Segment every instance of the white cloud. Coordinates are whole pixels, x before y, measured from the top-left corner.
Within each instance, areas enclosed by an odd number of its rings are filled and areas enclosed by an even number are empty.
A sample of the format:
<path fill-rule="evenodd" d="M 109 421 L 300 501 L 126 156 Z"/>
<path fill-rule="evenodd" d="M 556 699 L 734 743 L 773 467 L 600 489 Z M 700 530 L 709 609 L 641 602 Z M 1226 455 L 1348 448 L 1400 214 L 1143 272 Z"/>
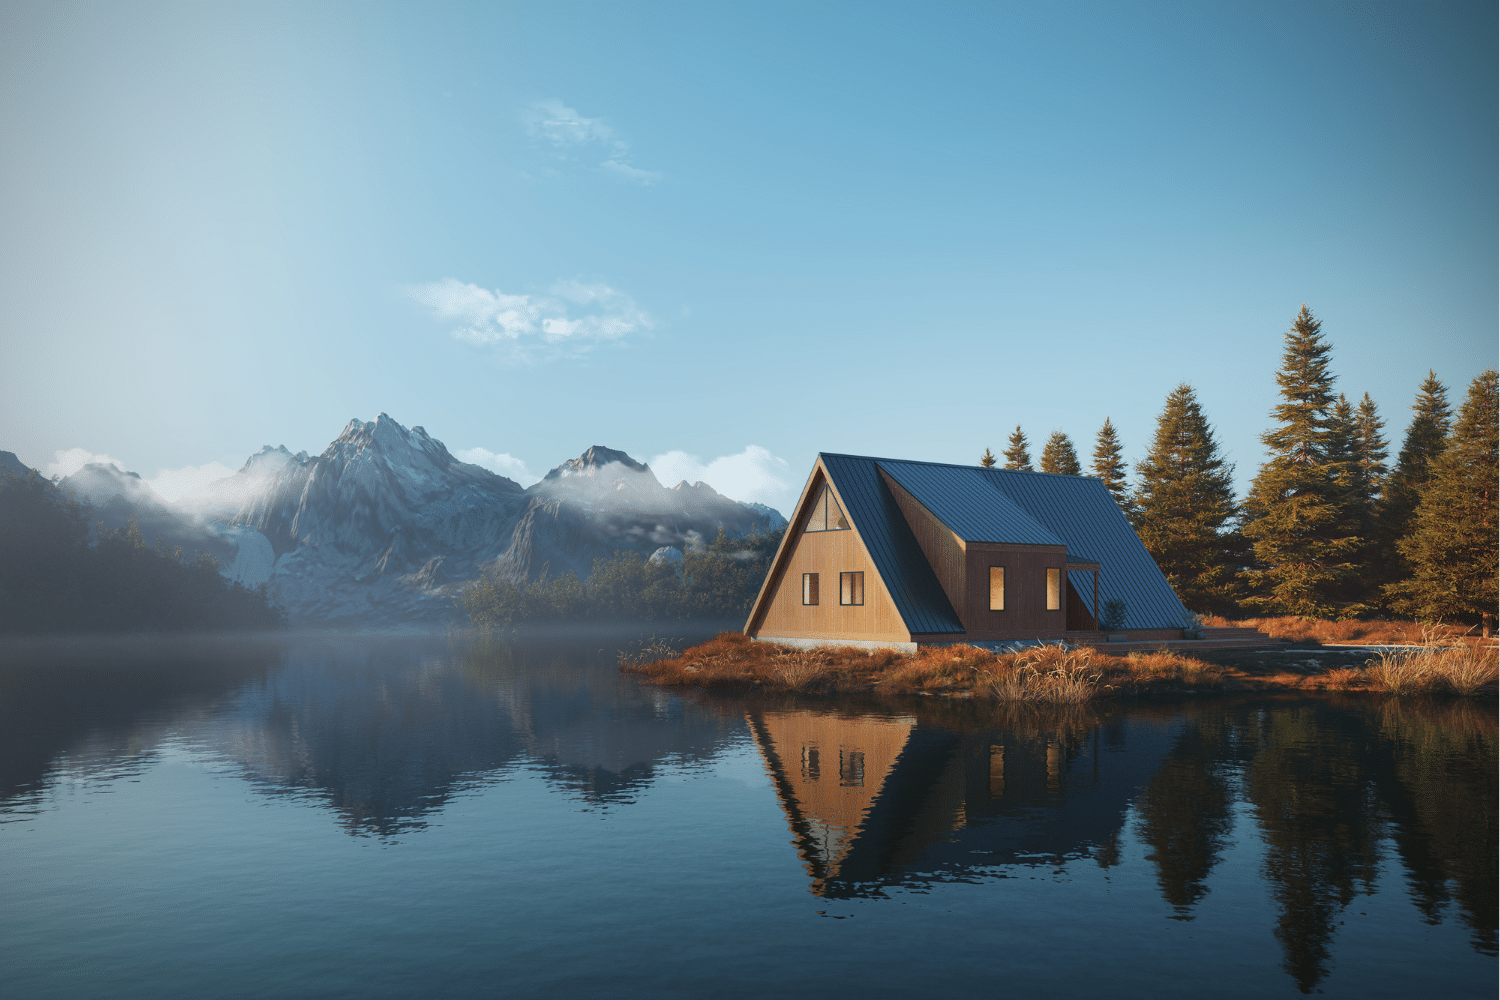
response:
<path fill-rule="evenodd" d="M 795 483 L 788 463 L 761 446 L 749 445 L 740 453 L 715 458 L 705 463 L 697 456 L 678 450 L 655 456 L 649 464 L 659 481 L 670 488 L 681 481 L 693 482 L 702 481 L 728 497 L 745 502 L 758 502 L 775 508 L 786 517 L 796 498 Z"/>
<path fill-rule="evenodd" d="M 643 185 L 649 185 L 664 179 L 664 174 L 660 172 L 640 169 L 615 159 L 609 159 L 600 164 L 601 168 L 633 182 Z"/>
<path fill-rule="evenodd" d="M 568 148 L 597 144 L 610 145 L 621 145 L 614 132 L 602 119 L 584 117 L 575 109 L 568 107 L 555 98 L 536 102 L 528 109 L 527 121 L 533 132 L 549 140 L 555 147 Z"/>
<path fill-rule="evenodd" d="M 209 495 L 211 484 L 235 474 L 233 470 L 216 461 L 197 466 L 189 466 L 173 470 L 160 470 L 154 478 L 146 481 L 154 493 L 169 503 L 182 504 L 205 498 Z"/>
<path fill-rule="evenodd" d="M 564 159 L 599 160 L 598 165 L 605 172 L 641 185 L 649 185 L 664 179 L 662 172 L 640 169 L 631 163 L 630 146 L 603 119 L 586 117 L 555 98 L 536 102 L 527 109 L 525 116 L 530 131 L 548 142 L 554 155 Z"/>
<path fill-rule="evenodd" d="M 540 353 L 577 355 L 585 352 L 598 342 L 618 339 L 638 330 L 653 328 L 653 320 L 629 295 L 600 283 L 559 281 L 547 295 L 510 294 L 449 278 L 407 288 L 410 297 L 429 308 L 438 320 L 457 323 L 453 337 L 477 345 L 508 345 L 513 355 L 524 360 Z"/>
<path fill-rule="evenodd" d="M 67 477 L 79 471 L 84 465 L 93 464 L 113 465 L 122 471 L 126 471 L 123 463 L 107 455 L 93 453 L 85 449 L 76 447 L 65 450 L 54 451 L 55 460 L 46 467 L 44 474 L 48 479 L 56 476 Z"/>
<path fill-rule="evenodd" d="M 481 447 L 477 447 L 469 449 L 455 451 L 454 455 L 461 461 L 482 467 L 513 480 L 524 488 L 540 481 L 540 477 L 533 474 L 526 468 L 524 461 L 505 453 L 495 453 Z"/>

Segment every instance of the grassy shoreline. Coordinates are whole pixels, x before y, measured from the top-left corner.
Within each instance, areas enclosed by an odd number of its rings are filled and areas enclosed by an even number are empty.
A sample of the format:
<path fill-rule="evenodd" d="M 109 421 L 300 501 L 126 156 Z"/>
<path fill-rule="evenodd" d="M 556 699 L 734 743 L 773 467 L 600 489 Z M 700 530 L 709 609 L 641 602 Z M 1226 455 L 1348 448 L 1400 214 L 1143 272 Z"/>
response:
<path fill-rule="evenodd" d="M 1042 646 L 1000 655 L 974 646 L 924 647 L 914 654 L 846 647 L 796 648 L 751 640 L 739 633 L 725 632 L 707 642 L 678 651 L 664 641 L 620 657 L 620 669 L 665 686 L 755 690 L 776 693 L 910 695 L 1031 703 L 1076 704 L 1110 697 L 1188 695 L 1216 692 L 1273 691 L 1365 691 L 1398 694 L 1495 695 L 1498 663 L 1495 648 L 1475 645 L 1419 646 L 1378 654 L 1345 655 L 1326 668 L 1312 655 L 1301 661 L 1282 656 L 1234 651 L 1220 657 L 1211 652 L 1188 655 L 1172 651 L 1109 654 L 1087 647 Z"/>

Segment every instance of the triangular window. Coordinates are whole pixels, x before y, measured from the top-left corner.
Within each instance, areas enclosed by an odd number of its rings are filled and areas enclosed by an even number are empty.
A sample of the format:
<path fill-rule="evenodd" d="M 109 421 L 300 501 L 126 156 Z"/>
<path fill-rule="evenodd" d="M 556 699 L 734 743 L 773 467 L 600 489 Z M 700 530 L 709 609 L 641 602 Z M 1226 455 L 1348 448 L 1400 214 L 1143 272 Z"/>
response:
<path fill-rule="evenodd" d="M 809 532 L 822 531 L 851 530 L 848 521 L 829 487 L 825 484 L 818 492 L 817 498 L 814 502 L 807 526 L 805 530 Z"/>

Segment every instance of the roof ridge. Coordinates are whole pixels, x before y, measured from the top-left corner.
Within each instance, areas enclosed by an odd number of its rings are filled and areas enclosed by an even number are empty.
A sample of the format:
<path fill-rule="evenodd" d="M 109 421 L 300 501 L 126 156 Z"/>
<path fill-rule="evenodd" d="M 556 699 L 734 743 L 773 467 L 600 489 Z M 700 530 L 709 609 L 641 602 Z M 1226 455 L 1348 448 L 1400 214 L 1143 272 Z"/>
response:
<path fill-rule="evenodd" d="M 982 466 L 921 460 L 891 458 L 843 453 L 830 453 L 818 452 L 819 456 L 857 459 L 866 461 L 899 463 L 936 466 L 950 468 L 971 469 L 984 473 L 1002 473 L 1028 475 L 1046 475 L 1067 478 L 1084 478 L 1096 479 L 1100 477 L 1081 474 L 1048 473 L 1035 470 L 1016 470 L 1000 468 L 986 468 Z"/>

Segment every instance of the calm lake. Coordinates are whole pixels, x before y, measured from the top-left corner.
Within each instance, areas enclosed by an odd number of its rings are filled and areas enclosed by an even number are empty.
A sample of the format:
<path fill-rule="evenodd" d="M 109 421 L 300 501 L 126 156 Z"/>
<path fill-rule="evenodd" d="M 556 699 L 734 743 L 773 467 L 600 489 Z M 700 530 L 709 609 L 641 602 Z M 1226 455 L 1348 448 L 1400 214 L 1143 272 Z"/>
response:
<path fill-rule="evenodd" d="M 13 644 L 0 648 L 0 996 L 32 999 L 61 997 L 886 996 L 1494 996 L 1497 968 L 1496 712 L 1493 705 L 1332 697 L 1115 704 L 1067 711 L 999 710 L 955 702 L 845 703 L 665 692 L 618 673 L 615 654 L 639 636 L 598 633 L 565 638 L 315 637 L 232 643 Z"/>

